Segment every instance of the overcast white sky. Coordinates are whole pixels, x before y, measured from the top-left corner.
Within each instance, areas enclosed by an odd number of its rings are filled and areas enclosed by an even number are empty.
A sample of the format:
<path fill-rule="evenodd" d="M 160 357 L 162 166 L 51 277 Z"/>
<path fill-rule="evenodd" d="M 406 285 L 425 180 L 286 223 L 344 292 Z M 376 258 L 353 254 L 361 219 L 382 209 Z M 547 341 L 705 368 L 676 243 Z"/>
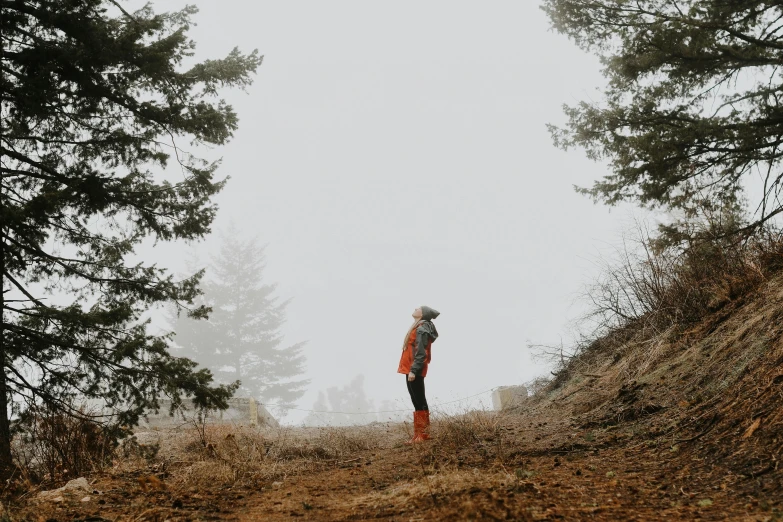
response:
<path fill-rule="evenodd" d="M 544 124 L 563 122 L 561 104 L 599 97 L 599 62 L 553 32 L 536 1 L 432 1 L 422 2 L 200 0 L 193 35 L 199 59 L 222 57 L 236 45 L 245 52 L 257 48 L 266 58 L 249 93 L 226 93 L 240 116 L 240 128 L 231 144 L 214 152 L 225 158 L 220 172 L 232 179 L 218 199 L 221 208 L 216 230 L 233 220 L 242 231 L 269 244 L 267 280 L 279 283 L 278 296 L 292 299 L 285 334 L 290 343 L 305 340 L 311 388 L 299 404 L 310 408 L 320 389 L 346 384 L 359 373 L 364 373 L 368 396 L 376 401 L 400 399 L 406 407 L 409 401 L 401 376 L 396 374 L 401 342 L 414 308 L 422 303 L 441 311 L 427 386 L 430 403 L 470 395 L 489 388 L 527 381 L 547 370 L 530 361 L 525 342 L 558 342 L 579 310 L 574 297 L 595 271 L 591 262 L 597 251 L 616 239 L 627 211 L 597 206 L 571 189 L 574 184 L 587 185 L 605 173 L 605 167 L 586 160 L 581 152 L 554 149 Z M 179 249 L 156 247 L 168 266 L 178 269 Z M 182 1 L 158 0 L 152 5 L 159 11 L 181 8 Z"/>

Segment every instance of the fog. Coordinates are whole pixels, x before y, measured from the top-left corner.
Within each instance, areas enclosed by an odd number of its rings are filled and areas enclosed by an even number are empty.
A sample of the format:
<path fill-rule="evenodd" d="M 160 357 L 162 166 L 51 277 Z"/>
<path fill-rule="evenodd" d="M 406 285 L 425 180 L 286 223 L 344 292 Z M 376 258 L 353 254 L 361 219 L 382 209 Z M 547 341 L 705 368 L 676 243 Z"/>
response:
<path fill-rule="evenodd" d="M 266 57 L 253 86 L 245 92 L 226 92 L 239 116 L 241 125 L 230 145 L 207 153 L 224 159 L 219 174 L 232 178 L 217 200 L 221 209 L 213 230 L 224 230 L 233 222 L 242 237 L 256 237 L 267 246 L 266 282 L 277 283 L 277 296 L 290 299 L 284 346 L 306 340 L 308 391 L 283 422 L 300 423 L 327 388 L 346 387 L 361 374 L 367 398 L 376 406 L 393 404 L 411 410 L 402 376 L 396 373 L 402 341 L 415 307 L 425 304 L 442 312 L 435 322 L 439 332 L 426 382 L 430 405 L 470 396 L 497 386 L 523 383 L 549 371 L 544 363 L 532 360 L 525 343 L 560 343 L 581 311 L 577 293 L 595 275 L 594 257 L 617 237 L 628 211 L 596 205 L 573 190 L 573 185 L 587 186 L 606 173 L 606 166 L 587 160 L 580 151 L 564 152 L 553 147 L 545 124 L 564 122 L 561 105 L 599 98 L 602 81 L 599 62 L 550 30 L 548 20 L 533 1 L 459 2 L 311 2 L 227 0 L 201 3 L 191 35 L 197 44 L 196 59 L 222 57 L 235 46 L 246 52 L 256 48 Z M 187 245 L 157 245 L 145 253 L 176 271 L 185 269 Z M 155 0 L 157 11 L 182 8 L 182 2 Z M 489 393 L 467 400 L 466 406 L 490 405 Z M 196 248 L 202 256 L 218 246 L 209 238 Z"/>

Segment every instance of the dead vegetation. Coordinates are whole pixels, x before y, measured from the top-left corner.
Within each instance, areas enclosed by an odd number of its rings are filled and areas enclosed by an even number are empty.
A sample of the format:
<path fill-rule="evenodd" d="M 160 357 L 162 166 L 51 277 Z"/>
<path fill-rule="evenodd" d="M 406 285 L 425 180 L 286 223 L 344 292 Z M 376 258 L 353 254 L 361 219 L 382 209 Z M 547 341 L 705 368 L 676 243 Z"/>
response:
<path fill-rule="evenodd" d="M 111 460 L 116 448 L 115 439 L 110 427 L 103 426 L 94 422 L 87 411 L 77 409 L 75 415 L 65 415 L 44 407 L 28 410 L 17 428 L 19 432 L 15 449 L 18 476 L 24 484 L 49 484 L 71 478 L 78 477 L 87 472 L 103 469 Z"/>
<path fill-rule="evenodd" d="M 559 410 L 550 413 L 540 406 L 522 415 L 478 412 L 438 419 L 433 423 L 434 440 L 411 448 L 401 444 L 406 438 L 404 426 L 377 424 L 361 428 L 251 430 L 238 427 L 207 427 L 205 446 L 197 429 L 137 433 L 138 450 L 117 458 L 111 468 L 90 475 L 91 487 L 100 492 L 89 497 L 63 495 L 59 502 L 37 500 L 35 491 L 13 500 L 9 520 L 113 520 L 117 521 L 210 520 L 362 520 L 373 518 L 396 520 L 584 520 L 614 520 L 627 517 L 720 520 L 727 514 L 752 520 L 770 520 L 780 512 L 774 487 L 757 491 L 748 478 L 717 462 L 708 474 L 703 452 L 692 450 L 668 436 L 651 432 L 667 418 L 649 421 L 664 412 L 614 426 L 585 428 Z M 754 443 L 766 426 L 762 423 L 751 431 L 746 429 L 732 445 Z"/>
<path fill-rule="evenodd" d="M 457 415 L 433 414 L 432 441 L 408 447 L 410 425 L 390 423 L 340 428 L 253 428 L 193 424 L 178 430 L 140 432 L 113 451 L 109 462 L 86 458 L 90 487 L 99 492 L 84 499 L 66 495 L 58 502 L 37 500 L 38 490 L 62 483 L 34 483 L 30 471 L 5 489 L 6 520 L 162 521 L 167 520 L 343 520 L 595 520 L 642 519 L 773 521 L 783 519 L 783 295 L 783 242 L 769 235 L 763 243 L 741 245 L 730 255 L 712 250 L 662 270 L 661 259 L 641 258 L 641 265 L 626 266 L 624 275 L 635 278 L 635 312 L 617 300 L 611 285 L 601 291 L 627 316 L 604 316 L 600 337 L 577 348 L 552 381 L 535 383 L 536 395 L 515 412 L 467 411 Z M 715 255 L 731 261 L 709 270 L 698 263 Z M 702 303 L 691 310 L 669 306 L 686 298 Z M 652 276 L 667 282 L 662 286 L 650 283 Z"/>
<path fill-rule="evenodd" d="M 548 404 L 568 405 L 572 414 L 589 416 L 593 424 L 605 426 L 630 421 L 665 410 L 699 406 L 705 419 L 693 421 L 694 429 L 722 414 L 712 407 L 723 401 L 727 395 L 765 402 L 771 398 L 767 395 L 756 397 L 754 390 L 760 386 L 768 391 L 773 390 L 782 362 L 781 329 L 783 325 L 783 234 L 768 232 L 749 239 L 730 237 L 697 242 L 685 250 L 660 245 L 648 235 L 638 235 L 639 249 L 624 249 L 621 263 L 607 267 L 602 278 L 588 291 L 593 307 L 588 316 L 594 320 L 594 333 L 564 359 L 554 379 L 537 394 L 537 399 Z M 731 405 L 736 409 L 743 400 L 738 398 Z"/>

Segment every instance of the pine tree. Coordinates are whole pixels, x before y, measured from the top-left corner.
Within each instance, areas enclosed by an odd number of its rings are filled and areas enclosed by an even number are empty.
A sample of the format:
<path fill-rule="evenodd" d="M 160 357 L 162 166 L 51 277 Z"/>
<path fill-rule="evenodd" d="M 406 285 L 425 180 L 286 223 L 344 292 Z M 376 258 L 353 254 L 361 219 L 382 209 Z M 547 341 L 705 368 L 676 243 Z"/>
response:
<path fill-rule="evenodd" d="M 282 348 L 283 339 L 280 330 L 286 320 L 286 309 L 290 301 L 280 301 L 274 294 L 277 285 L 264 283 L 265 257 L 264 247 L 257 240 L 243 241 L 233 228 L 222 237 L 222 245 L 217 256 L 213 258 L 204 283 L 203 305 L 211 308 L 209 321 L 195 321 L 183 316 L 178 317 L 175 324 L 175 342 L 182 347 L 183 353 L 212 370 L 217 380 L 226 383 L 241 380 L 240 393 L 258 398 L 262 403 L 274 403 L 290 406 L 303 395 L 307 380 L 296 379 L 304 370 L 303 342 Z"/>
<path fill-rule="evenodd" d="M 551 128 L 556 144 L 564 148 L 582 146 L 591 158 L 609 160 L 612 172 L 584 192 L 611 205 L 627 199 L 653 207 L 678 210 L 694 215 L 705 208 L 711 211 L 729 208 L 741 200 L 742 188 L 751 178 L 760 180 L 759 190 L 750 202 L 753 219 L 739 230 L 751 233 L 783 211 L 783 173 L 780 162 L 783 152 L 783 24 L 783 5 L 780 1 L 762 2 L 755 0 L 635 0 L 545 0 L 543 8 L 552 20 L 554 28 L 570 37 L 583 49 L 600 55 L 608 81 L 603 100 L 564 108 L 570 121 L 565 129 Z"/>
<path fill-rule="evenodd" d="M 194 9 L 156 15 L 150 6 L 130 14 L 115 0 L 7 0 L 0 7 L 2 123 L 0 171 L 2 175 L 2 341 L 0 349 L 0 465 L 6 473 L 12 464 L 10 447 L 11 421 L 38 405 L 66 415 L 79 415 L 75 400 L 100 397 L 116 413 L 116 424 L 134 426 L 145 409 L 157 407 L 160 395 L 170 396 L 176 405 L 183 395 L 192 396 L 198 405 L 224 407 L 235 386 L 213 386 L 211 373 L 169 353 L 169 338 L 150 335 L 140 315 L 158 303 L 174 303 L 194 316 L 204 316 L 209 310 L 190 306 L 198 295 L 199 274 L 178 282 L 161 267 L 127 260 L 145 237 L 160 241 L 200 238 L 208 233 L 217 208 L 210 200 L 224 184 L 214 178 L 217 165 L 181 152 L 177 140 L 222 145 L 237 128 L 237 115 L 218 95 L 220 87 L 246 87 L 262 59 L 255 52 L 245 56 L 235 49 L 225 58 L 182 66 L 195 47 L 187 35 Z M 175 185 L 161 180 L 160 173 L 173 155 L 185 179 Z"/>

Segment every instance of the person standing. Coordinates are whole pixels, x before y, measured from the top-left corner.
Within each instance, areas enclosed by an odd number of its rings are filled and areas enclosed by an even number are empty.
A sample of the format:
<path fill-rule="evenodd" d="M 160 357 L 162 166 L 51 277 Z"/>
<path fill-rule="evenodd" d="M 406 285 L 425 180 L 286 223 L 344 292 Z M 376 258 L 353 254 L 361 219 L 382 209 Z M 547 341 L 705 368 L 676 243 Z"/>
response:
<path fill-rule="evenodd" d="M 427 306 L 422 306 L 414 310 L 413 314 L 414 322 L 405 337 L 398 372 L 406 376 L 406 383 L 414 408 L 414 436 L 406 443 L 411 444 L 430 439 L 429 427 L 430 423 L 429 410 L 426 398 L 424 381 L 431 358 L 431 351 L 432 343 L 438 338 L 438 333 L 432 321 L 441 314 L 437 311 Z"/>

